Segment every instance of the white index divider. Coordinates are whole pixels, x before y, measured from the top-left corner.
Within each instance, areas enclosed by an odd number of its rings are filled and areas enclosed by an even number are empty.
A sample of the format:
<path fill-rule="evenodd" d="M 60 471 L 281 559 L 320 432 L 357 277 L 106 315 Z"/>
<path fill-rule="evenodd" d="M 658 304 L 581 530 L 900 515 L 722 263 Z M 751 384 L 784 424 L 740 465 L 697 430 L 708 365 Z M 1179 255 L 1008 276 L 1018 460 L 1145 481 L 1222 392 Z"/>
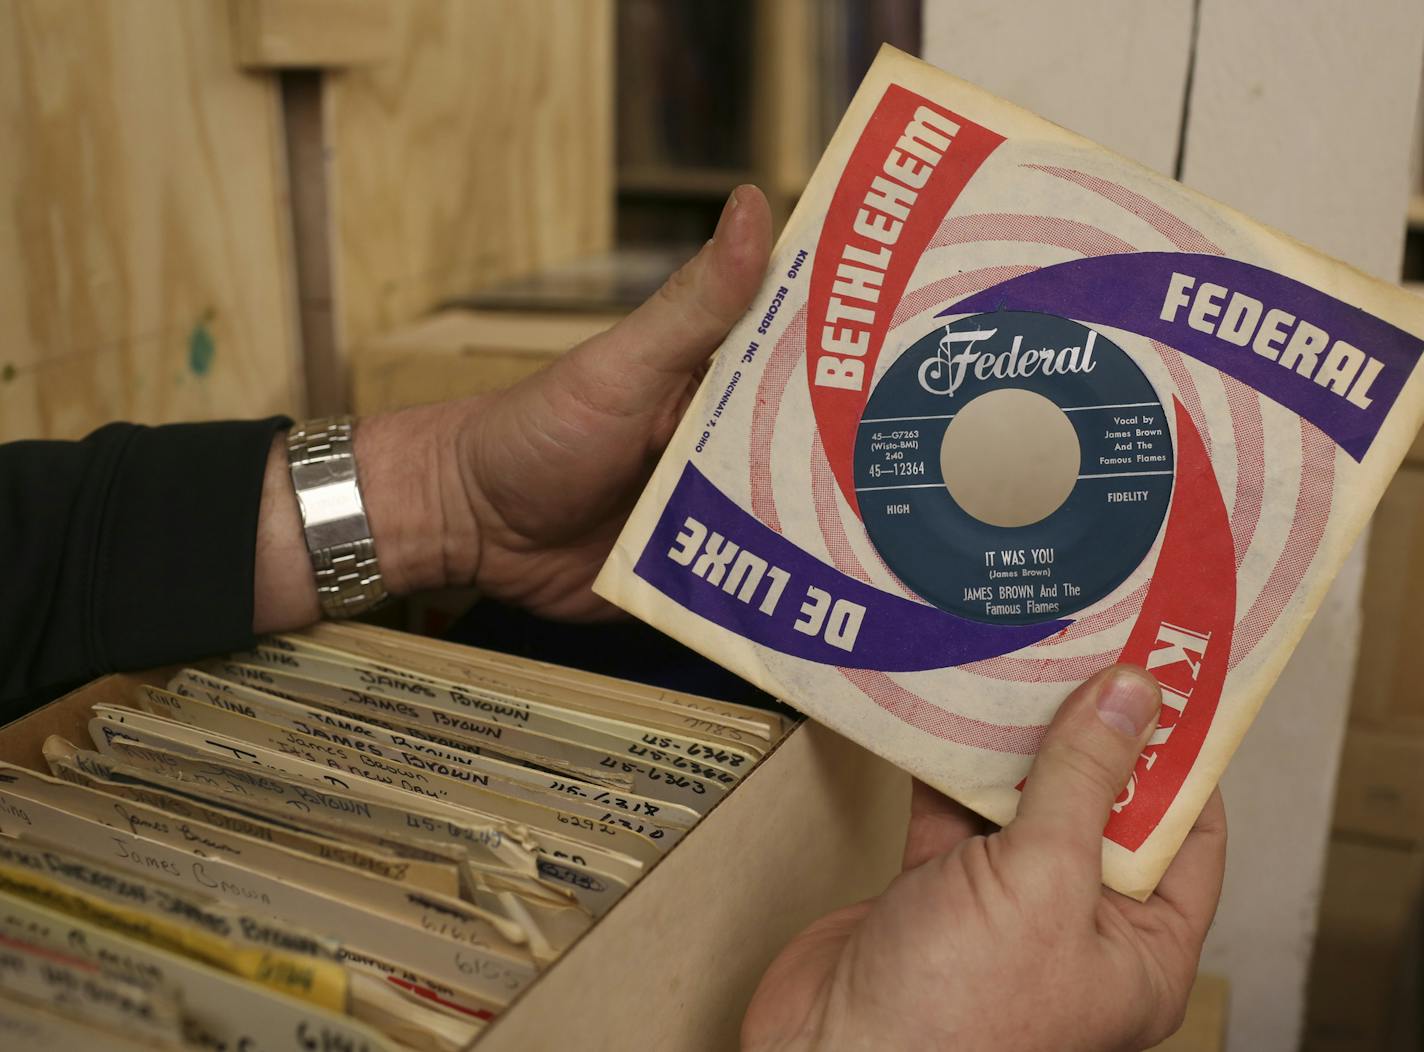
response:
<path fill-rule="evenodd" d="M 262 766 L 282 776 L 319 785 L 336 784 L 340 779 L 332 770 L 346 770 L 353 776 L 349 784 L 339 785 L 357 795 L 387 801 L 392 805 L 443 814 L 454 820 L 490 823 L 511 838 L 516 835 L 531 849 L 560 863 L 609 875 L 625 886 L 640 877 L 644 864 L 635 857 L 589 842 L 574 840 L 558 831 L 530 826 L 524 819 L 460 803 L 438 793 L 434 777 L 420 772 L 401 772 L 397 765 L 383 764 L 412 785 L 422 781 L 421 792 L 370 780 L 371 772 L 359 766 L 339 767 L 336 756 L 326 756 L 326 765 L 297 753 L 295 747 L 274 750 L 252 739 L 203 729 L 136 710 L 98 704 L 93 709 L 97 720 L 120 723 L 127 733 L 148 744 L 169 747 L 172 751 L 199 756 L 214 756 Z M 558 820 L 547 815 L 538 816 L 551 826 Z M 612 835 L 628 833 L 607 827 Z"/>
<path fill-rule="evenodd" d="M 351 783 L 327 773 L 320 782 L 298 780 L 269 768 L 257 776 L 252 769 L 261 766 L 255 753 L 248 758 L 235 760 L 230 750 L 205 749 L 134 721 L 125 721 L 108 712 L 89 720 L 89 730 L 100 753 L 122 756 L 126 762 L 158 760 L 157 769 L 181 767 L 188 777 L 198 782 L 223 777 L 236 780 L 254 794 L 280 800 L 297 814 L 326 813 L 351 821 L 364 822 L 397 834 L 430 828 L 436 817 L 449 822 L 444 838 L 457 841 L 462 850 L 518 872 L 533 873 L 533 855 L 521 831 L 507 823 L 466 822 L 470 815 L 453 815 L 435 800 L 414 805 L 371 797 L 353 799 Z M 165 757 L 145 756 L 133 747 L 142 746 Z M 176 753 L 186 753 L 185 762 L 178 765 Z"/>
<path fill-rule="evenodd" d="M 339 687 L 281 676 L 271 668 L 216 659 L 200 664 L 199 670 L 228 681 L 254 687 L 296 701 L 310 702 L 389 726 L 406 728 L 426 736 L 458 736 L 463 748 L 522 764 L 560 771 L 582 779 L 627 789 L 633 787 L 633 776 L 612 766 L 598 767 L 599 753 L 568 742 L 563 749 L 546 736 L 504 734 L 504 728 L 491 723 L 433 714 L 408 702 Z"/>
<path fill-rule="evenodd" d="M 89 855 L 75 854 L 54 841 L 30 836 L 0 838 L 0 889 L 111 928 L 144 943 L 172 951 L 330 1011 L 345 1012 L 349 1005 L 349 983 L 336 943 L 279 920 L 243 910 L 110 865 Z"/>
<path fill-rule="evenodd" d="M 185 668 L 169 680 L 168 691 L 358 749 L 368 742 L 389 750 L 402 763 L 454 777 L 468 778 L 472 783 L 539 802 L 552 795 L 562 802 L 558 805 L 604 822 L 616 821 L 670 847 L 699 817 L 692 809 L 473 752 L 457 742 L 427 738 L 310 703 L 297 701 Z"/>
<path fill-rule="evenodd" d="M 214 1048 L 261 1049 L 265 1052 L 310 1052 L 315 1048 L 339 1048 L 359 1052 L 400 1052 L 398 1046 L 364 1023 L 307 1004 L 165 950 L 158 949 L 5 892 L 0 892 L 0 934 L 47 949 L 80 957 L 113 972 L 149 978 L 183 993 L 184 1011 L 190 1024 L 199 1030 L 198 1043 Z"/>
<path fill-rule="evenodd" d="M 138 777 L 143 772 L 113 764 L 98 754 L 46 743 L 46 759 L 55 777 L 111 795 L 138 802 L 179 817 L 208 822 L 230 832 L 257 831 L 259 840 L 284 845 L 289 831 L 284 821 L 253 809 L 229 810 L 216 803 L 209 804 L 189 786 L 184 795 L 176 795 Z M 462 862 L 438 864 L 391 855 L 391 865 L 397 867 L 393 873 L 362 868 L 399 881 L 406 875 L 402 867 L 425 867 L 450 871 L 450 881 L 438 887 L 417 886 L 447 897 L 461 897 L 490 914 L 511 919 L 526 931 L 535 960 L 541 964 L 552 961 L 591 925 L 592 917 L 569 897 L 553 895 L 548 888 L 529 879 L 504 883 L 505 893 L 485 893 L 483 888 L 462 896 Z M 523 905 L 516 908 L 511 899 L 517 894 Z M 345 841 L 344 846 L 356 850 L 356 841 Z M 312 853 L 298 848 L 300 854 Z"/>
<path fill-rule="evenodd" d="M 737 745 L 692 737 L 620 718 L 584 712 L 547 701 L 522 697 L 511 692 L 454 682 L 390 667 L 339 661 L 307 651 L 262 646 L 230 656 L 235 662 L 273 667 L 316 680 L 392 698 L 408 697 L 449 711 L 473 713 L 502 725 L 520 726 L 591 744 L 622 740 L 646 750 L 652 759 L 674 754 L 738 777 L 752 766 L 762 753 Z"/>
<path fill-rule="evenodd" d="M 0 986 L 0 1049 L 102 1049 L 106 1052 L 152 1052 L 156 1049 L 181 1050 L 184 1046 L 129 1037 L 115 1031 L 93 1027 L 74 1018 L 40 1006 L 31 1001 L 20 1000 L 9 996 L 4 988 Z"/>
<path fill-rule="evenodd" d="M 632 788 L 637 793 L 680 803 L 704 814 L 737 780 L 726 773 L 689 761 L 676 765 L 633 755 L 619 741 L 588 745 L 542 733 L 501 725 L 472 715 L 456 713 L 412 700 L 399 700 L 301 677 L 270 667 L 219 660 L 208 664 L 208 670 L 239 681 L 255 682 L 281 693 L 291 694 L 360 715 L 373 715 L 448 736 L 456 736 L 469 747 L 507 752 L 546 766 L 565 765 L 577 772 L 604 772 L 632 777 Z"/>
<path fill-rule="evenodd" d="M 155 792 L 189 801 L 283 829 L 302 828 L 321 838 L 328 838 L 364 849 L 374 849 L 397 859 L 424 862 L 457 869 L 466 858 L 465 850 L 453 844 L 438 846 L 352 824 L 339 816 L 310 810 L 297 812 L 286 801 L 259 797 L 248 792 L 245 784 L 211 779 L 204 783 L 182 779 L 169 762 L 180 758 L 154 749 L 141 765 L 79 747 L 58 736 L 51 736 L 43 745 L 45 759 L 57 777 L 106 792 L 110 787 L 90 785 L 90 780 L 119 781 L 126 795 L 134 795 L 132 791 Z M 340 858 L 317 855 L 325 861 L 347 864 Z M 356 866 L 361 871 L 378 872 L 367 867 Z M 156 807 L 150 800 L 134 796 Z M 82 777 L 69 776 L 77 771 Z"/>
<path fill-rule="evenodd" d="M 586 845 L 601 854 L 612 852 L 650 866 L 663 852 L 655 842 L 620 825 L 611 825 L 560 809 L 555 799 L 535 803 L 435 772 L 408 766 L 367 740 L 358 742 L 359 748 L 349 748 L 326 737 L 313 736 L 145 684 L 138 689 L 137 706 L 150 715 L 230 737 L 306 761 L 344 769 L 357 776 L 399 779 L 398 785 L 474 812 L 527 825 L 543 850 L 547 842 Z M 635 877 L 641 873 L 641 865 L 629 875 Z"/>
<path fill-rule="evenodd" d="M 335 962 L 339 959 L 339 942 L 333 938 L 273 921 L 271 917 L 218 901 L 211 895 L 189 893 L 158 878 L 126 872 L 88 852 L 46 838 L 40 830 L 20 837 L 0 838 L 0 863 L 48 882 L 104 900 L 116 906 L 142 911 L 178 924 L 187 922 L 204 935 L 209 934 L 244 946 L 281 951 L 316 961 Z M 0 784 L 8 784 L 10 771 L 0 767 Z"/>
<path fill-rule="evenodd" d="M 289 786 L 334 784 L 380 808 L 387 820 L 401 816 L 417 838 L 445 841 L 450 830 L 460 830 L 461 841 L 468 841 L 468 830 L 491 830 L 497 839 L 491 854 L 504 868 L 568 885 L 575 897 L 599 918 L 628 890 L 628 883 L 642 873 L 642 864 L 633 858 L 603 851 L 599 853 L 574 843 L 571 854 L 566 841 L 548 837 L 543 849 L 529 828 L 439 800 L 357 777 L 347 784 L 328 768 L 223 735 L 210 733 L 133 710 L 95 704 L 89 732 L 105 751 L 123 749 L 126 739 L 141 746 L 205 759 L 254 764 L 288 781 Z M 517 863 L 510 864 L 515 843 L 522 853 L 540 853 L 542 857 L 520 854 Z"/>
<path fill-rule="evenodd" d="M 175 818 L 214 826 L 228 832 L 276 845 L 322 861 L 338 864 L 442 895 L 458 895 L 459 879 L 456 864 L 407 859 L 375 849 L 306 831 L 299 831 L 286 823 L 256 815 L 214 806 L 192 795 L 180 795 L 149 785 L 115 780 L 112 766 L 101 772 L 91 764 L 79 765 L 79 749 L 53 748 L 45 757 L 54 777 L 100 792 L 146 805 Z"/>
<path fill-rule="evenodd" d="M 408 904 L 405 918 L 392 917 L 381 909 L 343 896 L 365 883 L 357 879 L 318 888 L 298 883 L 291 872 L 262 873 L 220 857 L 197 855 L 93 816 L 90 802 L 75 794 L 97 796 L 102 814 L 102 795 L 9 765 L 0 766 L 0 833 L 16 836 L 39 835 L 56 842 L 101 845 L 109 862 L 266 915 L 284 918 L 374 955 L 396 962 L 414 972 L 496 1004 L 505 1004 L 536 977 L 538 969 L 530 956 L 510 944 L 515 925 L 492 918 L 461 901 L 401 890 Z"/>
<path fill-rule="evenodd" d="M 273 803 L 294 806 L 320 821 L 338 821 L 376 836 L 394 838 L 443 850 L 460 850 L 465 856 L 511 875 L 555 882 L 598 918 L 629 889 L 623 880 L 575 861 L 540 856 L 528 847 L 522 830 L 514 865 L 507 859 L 515 843 L 500 832 L 471 822 L 467 811 L 434 801 L 414 807 L 364 796 L 353 799 L 283 775 L 278 770 L 222 760 L 213 753 L 181 752 L 189 747 L 136 726 L 97 717 L 90 721 L 90 731 L 101 744 L 101 752 L 168 779 L 226 789 L 241 799 L 252 797 L 271 807 Z"/>
<path fill-rule="evenodd" d="M 347 655 L 357 655 L 449 679 L 522 686 L 538 684 L 568 696 L 568 704 L 597 704 L 597 711 L 608 711 L 607 704 L 658 710 L 676 719 L 683 729 L 716 734 L 745 744 L 762 743 L 766 748 L 779 739 L 787 727 L 779 715 L 756 707 L 692 695 L 494 651 L 406 634 L 366 624 L 320 622 L 299 632 L 268 638 L 269 645 L 328 649 Z"/>
<path fill-rule="evenodd" d="M 527 959 L 523 931 L 508 919 L 466 904 L 457 910 L 458 898 L 423 892 L 381 877 L 310 858 L 266 842 L 231 833 L 203 823 L 176 821 L 165 813 L 138 802 L 121 799 L 59 779 L 0 763 L 0 788 L 54 806 L 70 814 L 161 843 L 200 858 L 213 858 L 341 899 L 347 906 L 369 909 L 413 926 L 426 926 L 432 909 L 459 919 L 458 937 L 473 944 L 489 947 L 516 960 Z"/>
<path fill-rule="evenodd" d="M 156 749 L 144 749 L 133 754 L 135 761 L 78 748 L 61 738 L 53 738 L 45 744 L 47 754 L 61 751 L 55 743 L 61 743 L 68 758 L 58 761 L 61 767 L 69 765 L 89 775 L 121 780 L 124 784 L 173 793 L 198 800 L 209 806 L 230 810 L 243 816 L 286 825 L 296 823 L 319 834 L 390 852 L 398 858 L 426 861 L 457 868 L 467 860 L 467 852 L 456 843 L 436 843 L 361 825 L 325 810 L 294 813 L 288 801 L 254 795 L 241 780 L 209 778 L 201 783 L 180 774 L 181 763 L 191 758 Z M 126 745 L 137 746 L 131 740 Z"/>
<path fill-rule="evenodd" d="M 92 963 L 0 934 L 0 995 L 18 998 L 153 1047 L 181 1047 L 183 1043 L 182 1020 L 175 992 L 152 982 L 134 982 L 96 969 Z M 25 1044 L 10 1045 L 0 1041 L 0 1048 L 37 1047 Z"/>

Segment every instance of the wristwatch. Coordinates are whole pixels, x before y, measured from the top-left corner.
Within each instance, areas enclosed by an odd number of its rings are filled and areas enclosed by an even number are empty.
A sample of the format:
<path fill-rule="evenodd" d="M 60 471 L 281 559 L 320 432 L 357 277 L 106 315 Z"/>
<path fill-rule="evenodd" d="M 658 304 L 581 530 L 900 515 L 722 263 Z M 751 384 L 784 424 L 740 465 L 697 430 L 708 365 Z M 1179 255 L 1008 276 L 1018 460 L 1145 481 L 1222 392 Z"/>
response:
<path fill-rule="evenodd" d="M 300 511 L 322 611 L 329 618 L 349 618 L 374 608 L 387 598 L 359 485 L 353 449 L 354 420 L 349 415 L 311 420 L 293 427 L 287 438 L 288 463 Z"/>

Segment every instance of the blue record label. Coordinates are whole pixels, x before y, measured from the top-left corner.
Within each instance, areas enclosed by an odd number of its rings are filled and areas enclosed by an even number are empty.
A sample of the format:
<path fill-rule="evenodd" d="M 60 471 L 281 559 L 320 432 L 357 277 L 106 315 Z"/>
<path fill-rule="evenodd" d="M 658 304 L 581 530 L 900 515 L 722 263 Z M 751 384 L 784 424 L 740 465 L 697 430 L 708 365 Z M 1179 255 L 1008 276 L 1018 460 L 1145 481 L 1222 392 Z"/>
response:
<path fill-rule="evenodd" d="M 869 538 L 888 567 L 915 593 L 942 610 L 988 623 L 1021 625 L 1063 618 L 1103 598 L 1132 574 L 1153 547 L 1166 513 L 1173 487 L 1174 456 L 1167 414 L 1145 374 L 1120 347 L 1092 327 L 1043 313 L 1004 311 L 966 316 L 928 332 L 897 359 L 876 384 L 857 429 L 854 458 L 856 497 Z M 1080 443 L 1079 472 L 1066 499 L 1055 511 L 1029 525 L 1006 527 L 982 522 L 963 509 L 945 484 L 940 451 L 953 417 L 981 394 L 1013 387 L 1044 396 L 1065 413 Z"/>

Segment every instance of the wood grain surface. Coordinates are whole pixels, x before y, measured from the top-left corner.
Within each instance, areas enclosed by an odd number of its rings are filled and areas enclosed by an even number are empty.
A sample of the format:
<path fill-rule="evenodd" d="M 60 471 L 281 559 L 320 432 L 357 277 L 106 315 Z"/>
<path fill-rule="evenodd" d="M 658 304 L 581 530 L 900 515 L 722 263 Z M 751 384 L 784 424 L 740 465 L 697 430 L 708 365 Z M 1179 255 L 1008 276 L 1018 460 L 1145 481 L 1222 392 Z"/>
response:
<path fill-rule="evenodd" d="M 506 388 L 545 367 L 575 345 L 617 323 L 621 315 L 609 313 L 445 310 L 396 328 L 362 346 L 352 363 L 352 408 L 359 416 Z"/>
<path fill-rule="evenodd" d="M 571 4 L 548 0 L 408 0 L 395 6 L 393 60 L 337 75 L 327 85 L 333 285 L 338 345 L 346 349 L 491 281 L 608 249 L 611 240 L 613 199 L 612 78 L 613 21 L 611 0 Z"/>
<path fill-rule="evenodd" d="M 390 30 L 391 11 L 396 0 L 230 0 L 239 63 L 248 68 L 303 68 L 338 67 L 389 59 L 393 42 Z"/>
<path fill-rule="evenodd" d="M 150 422 L 290 412 L 300 405 L 279 110 L 274 82 L 240 73 L 233 60 L 229 10 L 218 0 L 149 0 L 142 4 L 96 4 L 79 0 L 3 0 L 0 4 L 0 127 L 6 129 L 0 160 L 0 366 L 0 439 L 77 436 L 116 417 Z"/>

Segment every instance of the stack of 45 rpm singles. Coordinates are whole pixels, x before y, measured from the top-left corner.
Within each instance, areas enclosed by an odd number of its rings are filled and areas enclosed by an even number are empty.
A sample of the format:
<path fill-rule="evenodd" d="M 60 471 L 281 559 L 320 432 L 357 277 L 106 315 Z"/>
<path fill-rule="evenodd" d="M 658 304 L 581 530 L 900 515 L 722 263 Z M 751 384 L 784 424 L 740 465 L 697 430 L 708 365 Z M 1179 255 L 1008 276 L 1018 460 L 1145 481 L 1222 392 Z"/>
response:
<path fill-rule="evenodd" d="M 0 763 L 0 1030 L 22 1047 L 341 1049 L 462 1049 L 746 775 L 786 729 L 773 713 L 364 626 L 322 625 L 302 634 L 271 637 L 252 650 L 173 671 L 161 684 L 136 682 L 88 711 L 88 742 L 48 738 L 43 751 L 52 775 Z"/>

